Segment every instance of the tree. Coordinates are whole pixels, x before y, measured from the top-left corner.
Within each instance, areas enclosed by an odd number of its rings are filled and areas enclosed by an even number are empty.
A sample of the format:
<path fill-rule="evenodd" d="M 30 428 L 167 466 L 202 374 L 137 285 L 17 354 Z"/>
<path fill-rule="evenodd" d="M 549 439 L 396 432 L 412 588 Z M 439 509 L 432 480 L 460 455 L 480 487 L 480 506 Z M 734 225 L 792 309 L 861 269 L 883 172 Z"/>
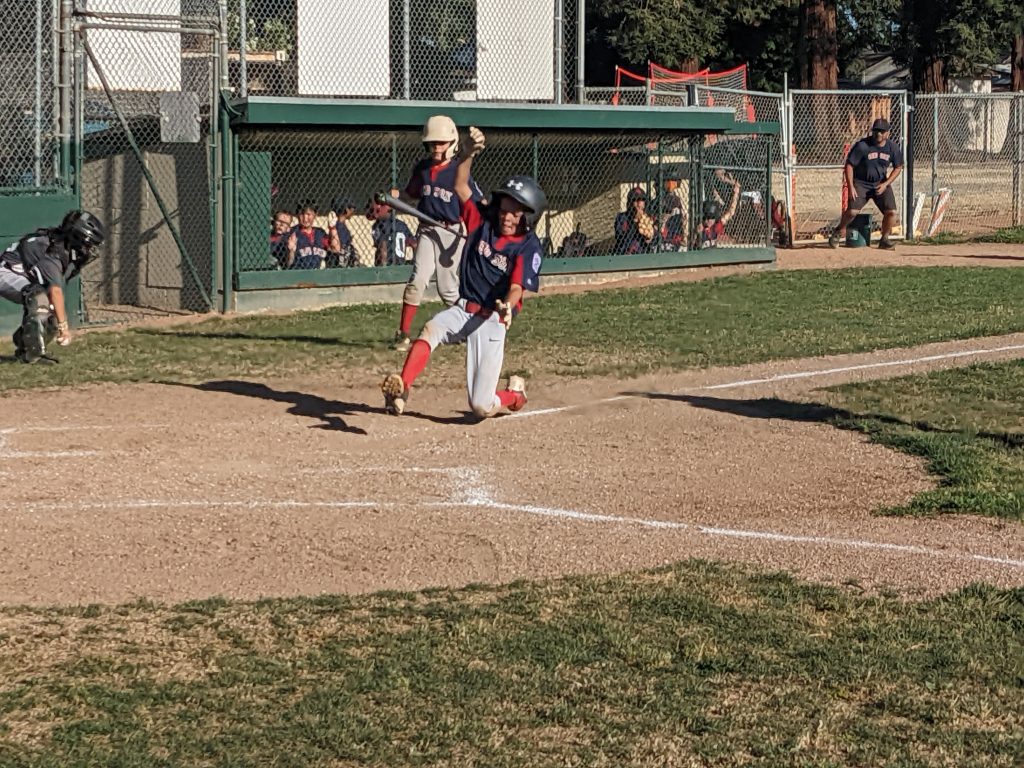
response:
<path fill-rule="evenodd" d="M 594 0 L 588 11 L 588 25 L 592 25 L 591 46 L 587 54 L 589 59 L 592 52 L 602 58 L 610 71 L 617 62 L 629 68 L 646 70 L 647 62 L 653 61 L 672 69 L 690 69 L 719 55 L 722 49 L 722 37 L 721 10 L 686 0 L 647 0 L 641 3 L 623 3 L 618 0 Z M 616 61 L 611 61 L 602 54 L 602 49 L 614 51 Z"/>
<path fill-rule="evenodd" d="M 838 88 L 838 56 L 836 0 L 803 0 L 800 9 L 800 20 L 798 54 L 798 74 L 800 87 L 823 90 Z"/>

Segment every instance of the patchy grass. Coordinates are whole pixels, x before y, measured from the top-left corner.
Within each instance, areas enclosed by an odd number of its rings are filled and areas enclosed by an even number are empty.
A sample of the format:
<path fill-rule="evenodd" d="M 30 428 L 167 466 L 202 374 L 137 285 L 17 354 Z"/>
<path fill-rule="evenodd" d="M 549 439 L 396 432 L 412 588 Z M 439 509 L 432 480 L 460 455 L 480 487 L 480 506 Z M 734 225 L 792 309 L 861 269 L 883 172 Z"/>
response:
<path fill-rule="evenodd" d="M 840 386 L 816 391 L 820 402 L 801 402 L 767 398 L 747 400 L 693 395 L 683 398 L 695 407 L 734 413 L 748 417 L 822 423 L 866 433 L 871 440 L 924 459 L 930 471 L 939 478 L 939 487 L 916 496 L 907 506 L 880 510 L 887 514 L 933 515 L 940 513 L 973 514 L 1024 521 L 1024 360 L 1005 363 L 980 364 L 965 368 Z"/>
<path fill-rule="evenodd" d="M 532 376 L 636 375 L 654 370 L 743 363 L 898 346 L 1024 330 L 1024 270 L 971 268 L 893 268 L 765 273 L 620 291 L 598 291 L 533 299 L 512 330 L 507 350 L 508 366 Z M 151 328 L 83 334 L 73 346 L 58 351 L 63 361 L 57 366 L 0 365 L 0 390 L 93 382 L 161 381 L 194 382 L 212 379 L 329 374 L 342 381 L 365 380 L 400 364 L 402 358 L 387 347 L 398 314 L 395 305 L 371 305 L 280 315 L 225 318 L 167 328 Z M 461 377 L 463 353 L 448 349 L 431 364 L 431 376 Z M 423 324 L 439 306 L 425 306 L 416 318 Z"/>
<path fill-rule="evenodd" d="M 832 390 L 828 402 L 843 407 L 838 421 L 867 433 L 873 440 L 911 454 L 925 458 L 930 471 L 941 477 L 940 487 L 917 496 L 908 506 L 887 511 L 905 514 L 966 513 L 1024 520 L 1024 360 L 1005 363 L 976 365 L 966 368 L 841 386 Z"/>
<path fill-rule="evenodd" d="M 232 603 L 214 600 L 166 608 L 142 603 L 110 609 L 0 610 L 0 763 L 8 767 L 73 766 L 546 765 L 652 766 L 1015 765 L 1021 755 L 1024 715 L 1024 591 L 975 586 L 937 600 L 909 605 L 892 598 L 856 596 L 779 575 L 755 575 L 738 568 L 690 562 L 652 572 L 449 591 Z"/>
<path fill-rule="evenodd" d="M 913 244 L 942 245 L 976 242 L 985 242 L 1009 244 L 1024 244 L 1024 226 L 1001 228 L 992 232 L 976 235 L 969 235 L 964 233 L 950 232 L 942 232 L 930 237 L 923 237 L 907 241 Z"/>

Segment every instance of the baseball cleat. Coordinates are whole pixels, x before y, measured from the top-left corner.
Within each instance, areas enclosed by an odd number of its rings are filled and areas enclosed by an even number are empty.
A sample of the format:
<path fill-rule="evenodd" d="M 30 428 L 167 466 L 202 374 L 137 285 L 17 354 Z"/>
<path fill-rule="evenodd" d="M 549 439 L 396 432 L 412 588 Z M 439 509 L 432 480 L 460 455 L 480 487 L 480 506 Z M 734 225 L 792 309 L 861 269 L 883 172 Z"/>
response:
<path fill-rule="evenodd" d="M 381 389 L 384 395 L 385 403 L 385 411 L 390 414 L 398 416 L 402 414 L 408 400 L 409 392 L 399 374 L 390 374 L 383 381 L 381 385 Z"/>
<path fill-rule="evenodd" d="M 892 241 L 883 238 L 879 241 L 878 246 L 879 249 L 887 250 L 891 250 L 895 249 L 895 245 Z"/>
<path fill-rule="evenodd" d="M 508 385 L 507 389 L 516 394 L 516 399 L 514 403 L 509 406 L 509 410 L 513 412 L 521 410 L 527 403 L 527 398 L 525 390 L 525 381 L 522 377 L 513 375 L 509 377 Z"/>
<path fill-rule="evenodd" d="M 830 235 L 828 239 L 828 243 L 830 248 L 837 249 L 839 246 L 839 239 L 837 234 L 834 230 Z"/>
<path fill-rule="evenodd" d="M 411 339 L 405 334 L 398 330 L 395 335 L 393 347 L 395 351 L 406 352 L 411 348 Z"/>

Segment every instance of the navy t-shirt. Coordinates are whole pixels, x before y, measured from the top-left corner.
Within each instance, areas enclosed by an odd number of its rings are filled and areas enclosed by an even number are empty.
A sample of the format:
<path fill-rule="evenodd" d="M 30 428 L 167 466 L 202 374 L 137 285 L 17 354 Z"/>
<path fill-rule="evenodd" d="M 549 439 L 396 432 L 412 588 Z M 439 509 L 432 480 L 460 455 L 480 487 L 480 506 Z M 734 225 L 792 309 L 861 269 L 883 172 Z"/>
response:
<path fill-rule="evenodd" d="M 413 234 L 404 221 L 390 216 L 383 219 L 375 221 L 371 229 L 372 242 L 377 250 L 383 246 L 393 252 L 389 254 L 385 251 L 388 257 L 394 259 L 393 263 L 400 264 L 404 262 L 407 242 L 413 239 Z"/>
<path fill-rule="evenodd" d="M 493 309 L 496 301 L 504 299 L 513 283 L 521 285 L 524 289 L 535 292 L 539 291 L 539 276 L 542 260 L 542 246 L 532 230 L 521 236 L 503 237 L 495 232 L 489 219 L 483 215 L 475 201 L 471 200 L 462 204 L 461 217 L 466 226 L 468 238 L 464 248 L 460 268 L 460 296 L 465 300 L 477 303 L 486 308 Z"/>
<path fill-rule="evenodd" d="M 877 183 L 883 181 L 888 175 L 890 166 L 898 167 L 903 165 L 903 157 L 901 148 L 895 143 L 889 140 L 879 147 L 869 136 L 858 141 L 851 149 L 845 162 L 854 168 L 854 180 L 870 183 Z"/>
<path fill-rule="evenodd" d="M 449 223 L 456 223 L 460 217 L 460 202 L 454 188 L 458 162 L 453 159 L 435 165 L 431 158 L 424 158 L 414 168 L 405 191 L 410 197 L 419 198 L 417 209 L 435 219 Z M 482 191 L 471 177 L 469 183 L 474 201 L 479 201 L 483 196 Z"/>

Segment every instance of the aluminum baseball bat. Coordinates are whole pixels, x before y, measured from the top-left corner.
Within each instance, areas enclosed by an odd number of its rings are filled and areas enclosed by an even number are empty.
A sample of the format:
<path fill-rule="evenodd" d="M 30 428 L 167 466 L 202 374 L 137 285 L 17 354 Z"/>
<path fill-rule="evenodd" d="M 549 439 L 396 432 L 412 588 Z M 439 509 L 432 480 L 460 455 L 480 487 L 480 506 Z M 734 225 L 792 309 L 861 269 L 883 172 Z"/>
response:
<path fill-rule="evenodd" d="M 375 202 L 387 205 L 397 212 L 409 215 L 429 225 L 445 229 L 460 237 L 466 237 L 460 231 L 452 226 L 437 220 L 420 211 L 413 206 L 408 204 L 401 200 L 392 196 L 388 193 L 380 192 L 375 195 Z"/>

